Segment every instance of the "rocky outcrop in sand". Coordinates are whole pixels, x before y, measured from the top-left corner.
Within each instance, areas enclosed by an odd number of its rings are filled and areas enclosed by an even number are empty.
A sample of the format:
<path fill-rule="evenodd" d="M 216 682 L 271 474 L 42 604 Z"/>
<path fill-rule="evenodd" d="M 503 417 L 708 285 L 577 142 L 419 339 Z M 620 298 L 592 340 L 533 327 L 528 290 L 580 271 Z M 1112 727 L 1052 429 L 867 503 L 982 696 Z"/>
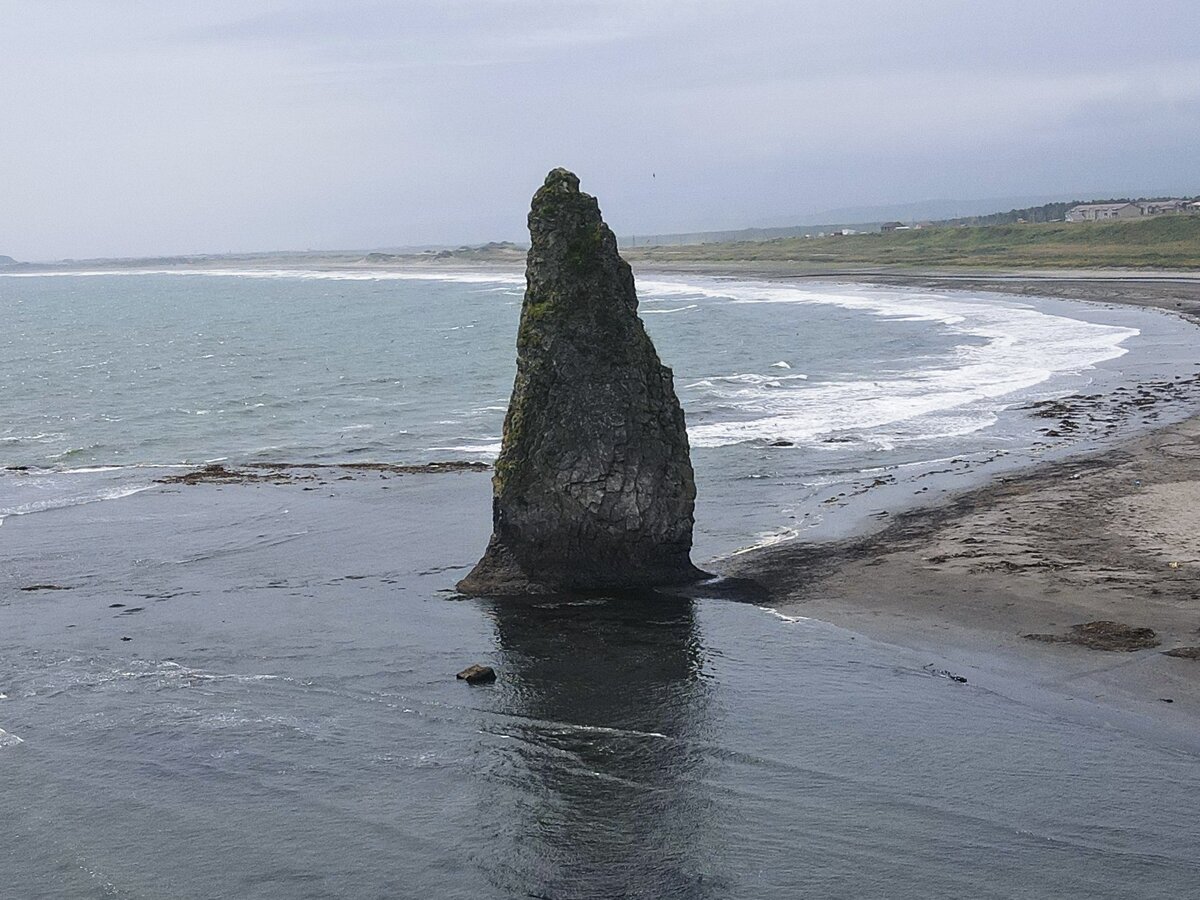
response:
<path fill-rule="evenodd" d="M 576 175 L 555 168 L 534 196 L 529 219 L 531 246 L 527 261 L 527 283 L 517 341 L 517 375 L 504 426 L 503 445 L 494 473 L 493 534 L 483 558 L 458 587 L 465 594 L 505 595 L 561 591 L 632 589 L 690 582 L 704 575 L 690 563 L 695 489 L 683 413 L 675 395 L 671 370 L 662 365 L 637 313 L 637 300 L 631 268 L 618 254 L 615 236 L 602 220 L 596 199 L 580 191 Z"/>

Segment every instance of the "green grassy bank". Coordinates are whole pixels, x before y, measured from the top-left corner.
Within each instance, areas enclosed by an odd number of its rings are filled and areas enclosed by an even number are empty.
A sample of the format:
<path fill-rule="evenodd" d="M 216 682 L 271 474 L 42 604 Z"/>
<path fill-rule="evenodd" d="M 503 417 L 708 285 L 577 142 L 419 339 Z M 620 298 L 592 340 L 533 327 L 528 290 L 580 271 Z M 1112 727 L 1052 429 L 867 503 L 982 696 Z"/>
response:
<path fill-rule="evenodd" d="M 1095 223 L 1059 223 L 934 228 L 818 238 L 787 238 L 758 242 L 736 242 L 632 249 L 623 253 L 630 259 L 648 263 L 745 261 L 788 262 L 825 268 L 900 267 L 1075 268 L 1145 268 L 1200 269 L 1200 216 L 1167 216 L 1142 220 Z"/>

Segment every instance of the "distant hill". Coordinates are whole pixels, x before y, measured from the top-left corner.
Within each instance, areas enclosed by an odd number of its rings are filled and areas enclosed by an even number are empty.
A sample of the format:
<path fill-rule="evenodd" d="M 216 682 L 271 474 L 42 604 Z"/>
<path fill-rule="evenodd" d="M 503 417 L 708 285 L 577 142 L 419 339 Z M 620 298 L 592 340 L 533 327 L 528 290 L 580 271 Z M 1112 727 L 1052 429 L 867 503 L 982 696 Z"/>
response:
<path fill-rule="evenodd" d="M 16 265 L 18 261 L 9 256 L 0 255 L 0 267 Z"/>
<path fill-rule="evenodd" d="M 1102 267 L 1200 269 L 1200 216 L 1168 215 L 1109 222 L 1020 224 L 983 227 L 933 227 L 820 238 L 787 238 L 768 241 L 638 248 L 628 253 L 630 260 L 644 265 L 682 263 L 780 263 L 799 271 L 807 269 L 844 272 L 849 270 L 906 267 L 1080 268 Z"/>
<path fill-rule="evenodd" d="M 1006 225 L 1024 223 L 1044 223 L 1064 221 L 1066 212 L 1083 201 L 1071 201 L 1069 202 L 1057 202 L 976 216 L 937 220 L 934 224 L 941 225 L 967 225 L 971 226 L 994 225 Z M 1111 202 L 1109 201 L 1086 201 L 1090 202 Z"/>
<path fill-rule="evenodd" d="M 908 203 L 867 206 L 847 207 L 812 213 L 805 216 L 808 221 L 855 223 L 875 223 L 893 221 L 909 223 L 940 221 L 956 218 L 987 215 L 995 211 L 1021 207 L 1029 207 L 1058 200 L 1058 195 L 1039 195 L 1007 196 L 966 200 L 934 199 Z"/>
<path fill-rule="evenodd" d="M 625 248 L 767 241 L 800 237 L 815 237 L 841 231 L 878 231 L 883 223 L 895 222 L 941 226 L 975 226 L 1062 222 L 1068 210 L 1082 203 L 1141 202 L 1168 199 L 1165 195 L 1156 197 L 1056 200 L 1044 197 L 1002 198 L 968 201 L 932 200 L 900 205 L 843 208 L 816 213 L 808 217 L 808 221 L 822 224 L 759 227 L 736 230 L 703 231 L 661 234 L 638 234 L 619 237 L 620 247 Z M 1007 204 L 1013 204 L 1005 212 L 997 212 Z"/>
<path fill-rule="evenodd" d="M 618 237 L 618 243 L 623 248 L 763 241 L 797 237 L 813 237 L 849 227 L 848 223 L 759 228 L 749 228 L 736 230 L 693 232 L 651 235 L 630 235 Z M 854 224 L 855 230 L 877 230 L 880 222 Z"/>

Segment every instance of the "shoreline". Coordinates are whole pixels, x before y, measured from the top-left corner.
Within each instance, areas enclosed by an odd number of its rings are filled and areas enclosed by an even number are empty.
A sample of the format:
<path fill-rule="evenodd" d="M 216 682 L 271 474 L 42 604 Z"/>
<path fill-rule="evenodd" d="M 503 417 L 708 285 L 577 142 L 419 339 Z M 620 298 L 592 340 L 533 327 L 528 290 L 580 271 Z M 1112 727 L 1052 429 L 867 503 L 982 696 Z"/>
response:
<path fill-rule="evenodd" d="M 804 544 L 792 540 L 723 560 L 723 574 L 759 581 L 779 614 L 815 619 L 882 642 L 928 653 L 939 669 L 966 673 L 970 679 L 1066 715 L 1093 714 L 1097 721 L 1114 725 L 1114 714 L 1130 727 L 1167 728 L 1188 749 L 1200 748 L 1193 729 L 1200 716 L 1200 658 L 1200 593 L 1200 413 L 1122 440 L 1111 447 L 1005 474 L 981 487 L 955 493 L 931 505 L 898 513 L 885 529 L 841 541 Z M 1200 284 L 1076 279 L 947 280 L 937 275 L 887 276 L 874 281 L 951 290 L 972 289 L 1157 308 L 1200 322 Z M 1156 645 L 1137 648 L 1138 640 L 1114 642 L 1119 649 L 1093 649 L 1074 627 L 1101 621 L 1154 630 Z"/>
<path fill-rule="evenodd" d="M 638 274 L 679 276 L 686 275 L 801 283 L 806 282 L 849 283 L 955 291 L 981 291 L 1031 297 L 1046 297 L 1084 302 L 1162 309 L 1200 324 L 1200 273 L 1178 270 L 1047 269 L 1043 270 L 997 269 L 833 269 L 754 261 L 740 264 L 682 263 L 637 266 Z"/>
<path fill-rule="evenodd" d="M 1077 449 L 1072 456 L 990 475 L 981 487 L 956 485 L 921 507 L 893 507 L 889 525 L 832 542 L 804 543 L 794 540 L 705 562 L 723 572 L 764 582 L 774 608 L 787 617 L 811 617 L 885 643 L 926 652 L 936 669 L 964 673 L 973 684 L 1004 685 L 1014 695 L 1041 690 L 1039 703 L 1059 709 L 1068 693 L 1077 707 L 1083 693 L 1107 715 L 1109 705 L 1142 717 L 1195 721 L 1200 715 L 1200 660 L 1164 657 L 1161 651 L 1200 645 L 1200 542 L 1200 478 L 1187 470 L 1200 456 L 1200 416 L 1132 435 L 1114 431 L 1100 450 Z M 759 267 L 708 266 L 704 270 L 639 269 L 638 276 L 677 275 L 899 285 L 950 291 L 974 290 L 1157 309 L 1200 324 L 1200 277 L 1183 273 L 991 273 L 797 273 Z M 1154 629 L 1163 645 L 1129 652 L 1099 651 L 1071 644 L 1027 640 L 1022 634 L 1068 635 L 1070 627 L 1103 619 Z M 1033 412 L 1053 426 L 1088 413 L 1086 397 L 1065 398 L 1081 407 Z M 1136 408 L 1141 402 L 1136 382 L 1119 403 Z M 1130 418 L 1113 418 L 1129 429 Z"/>
<path fill-rule="evenodd" d="M 675 261 L 667 262 L 639 258 L 636 248 L 625 255 L 637 276 L 699 276 L 748 280 L 874 284 L 960 291 L 970 290 L 1159 308 L 1200 320 L 1200 271 L 1175 269 L 1049 268 L 995 268 L 966 266 L 957 268 L 834 267 L 770 260 Z M 383 261 L 355 255 L 217 257 L 191 260 L 93 260 L 70 263 L 26 263 L 0 270 L 0 277 L 90 276 L 135 274 L 226 275 L 296 271 L 329 274 L 395 274 L 436 277 L 462 273 L 525 274 L 525 253 L 461 255 L 446 259 L 398 257 Z"/>

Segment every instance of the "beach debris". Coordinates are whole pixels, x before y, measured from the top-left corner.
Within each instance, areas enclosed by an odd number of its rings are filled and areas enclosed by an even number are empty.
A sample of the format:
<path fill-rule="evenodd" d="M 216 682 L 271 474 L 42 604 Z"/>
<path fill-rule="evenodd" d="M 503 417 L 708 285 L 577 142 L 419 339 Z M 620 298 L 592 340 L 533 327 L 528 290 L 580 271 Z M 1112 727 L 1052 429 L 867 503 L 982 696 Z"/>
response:
<path fill-rule="evenodd" d="M 496 674 L 493 668 L 479 664 L 473 664 L 457 674 L 456 678 L 465 681 L 470 685 L 494 682 L 496 679 Z"/>
<path fill-rule="evenodd" d="M 1124 652 L 1129 652 L 1156 647 L 1161 643 L 1155 631 L 1147 627 L 1136 627 L 1108 620 L 1100 620 L 1075 625 L 1065 634 L 1046 634 L 1032 633 L 1023 635 L 1026 639 L 1050 643 L 1066 643 L 1075 644 L 1096 650 Z"/>
<path fill-rule="evenodd" d="M 1077 397 L 1071 397 L 1063 399 L 1053 399 L 1036 401 L 1021 408 L 1031 410 L 1033 416 L 1041 418 L 1065 418 L 1075 413 L 1075 406 L 1068 401 L 1082 399 Z"/>
<path fill-rule="evenodd" d="M 229 469 L 218 463 L 214 463 L 183 474 L 169 476 L 156 480 L 160 483 L 194 485 L 209 483 L 222 484 L 228 484 L 276 480 L 265 475 Z"/>
<path fill-rule="evenodd" d="M 1164 652 L 1163 655 L 1176 658 L 1180 658 L 1194 660 L 1200 660 L 1200 646 L 1187 646 L 1185 647 L 1178 647 Z"/>
<path fill-rule="evenodd" d="M 1174 569 L 1178 569 L 1181 567 L 1181 563 L 1177 561 L 1173 561 L 1169 563 L 1169 568 Z"/>
<path fill-rule="evenodd" d="M 208 483 L 223 484 L 256 483 L 286 484 L 295 481 L 314 481 L 322 470 L 342 470 L 351 473 L 378 473 L 381 477 L 420 474 L 435 474 L 488 471 L 492 466 L 478 461 L 448 460 L 418 464 L 401 464 L 370 462 L 352 463 L 247 463 L 243 469 L 229 469 L 219 463 L 207 465 L 199 469 L 158 479 L 157 483 L 195 485 Z M 354 480 L 354 474 L 344 474 L 336 480 Z"/>
<path fill-rule="evenodd" d="M 953 673 L 948 670 L 936 668 L 930 663 L 922 667 L 924 671 L 935 677 L 945 678 L 957 683 L 967 684 L 967 678 Z"/>
<path fill-rule="evenodd" d="M 274 470 L 278 471 L 335 469 L 353 472 L 372 472 L 384 475 L 438 474 L 447 473 L 488 471 L 492 468 L 490 464 L 479 461 L 457 460 L 443 460 L 416 464 L 403 464 L 376 462 L 336 463 L 248 463 L 247 468 Z"/>
<path fill-rule="evenodd" d="M 26 586 L 20 588 L 21 591 L 27 592 L 50 591 L 57 591 L 70 590 L 71 588 L 67 586 L 50 583 L 39 583 Z"/>
<path fill-rule="evenodd" d="M 629 590 L 693 582 L 706 576 L 691 563 L 695 487 L 683 411 L 676 396 L 671 370 L 662 364 L 637 312 L 637 298 L 632 270 L 619 254 L 615 237 L 602 218 L 596 199 L 580 191 L 578 177 L 559 167 L 551 171 L 534 196 L 528 220 L 531 239 L 517 343 L 517 372 L 493 479 L 493 533 L 481 561 L 457 586 L 463 594 L 499 596 L 586 590 Z"/>

